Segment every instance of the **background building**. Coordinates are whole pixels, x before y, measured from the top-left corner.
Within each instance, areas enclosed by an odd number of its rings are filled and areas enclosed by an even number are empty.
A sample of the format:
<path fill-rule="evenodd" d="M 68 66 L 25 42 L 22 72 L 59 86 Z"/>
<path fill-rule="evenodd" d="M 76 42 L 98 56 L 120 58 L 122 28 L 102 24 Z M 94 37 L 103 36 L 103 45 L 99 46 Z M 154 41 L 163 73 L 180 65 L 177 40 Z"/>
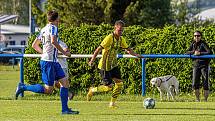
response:
<path fill-rule="evenodd" d="M 5 45 L 5 46 L 10 45 L 27 45 L 27 41 L 29 34 L 29 27 L 27 26 L 21 25 L 5 24 L 3 25 L 1 25 L 1 33 L 4 37 L 3 43 L 4 41 Z"/>
<path fill-rule="evenodd" d="M 3 24 L 2 26 L 1 24 L 1 34 L 2 38 L 0 42 L 0 48 L 1 50 L 8 47 L 17 46 L 18 48 L 18 46 L 22 47 L 27 46 L 27 42 L 29 34 L 29 28 L 28 26 L 20 25 L 7 24 Z"/>

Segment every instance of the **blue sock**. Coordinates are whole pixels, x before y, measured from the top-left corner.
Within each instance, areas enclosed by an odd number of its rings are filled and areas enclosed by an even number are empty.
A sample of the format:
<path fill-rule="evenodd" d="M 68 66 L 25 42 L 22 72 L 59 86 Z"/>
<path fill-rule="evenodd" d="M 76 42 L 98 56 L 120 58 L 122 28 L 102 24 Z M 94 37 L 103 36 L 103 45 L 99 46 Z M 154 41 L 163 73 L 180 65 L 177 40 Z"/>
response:
<path fill-rule="evenodd" d="M 68 88 L 62 87 L 60 89 L 60 95 L 62 107 L 62 112 L 69 110 L 68 109 L 68 103 L 67 105 L 68 101 Z"/>
<path fill-rule="evenodd" d="M 24 88 L 25 91 L 29 91 L 37 93 L 44 93 L 44 87 L 42 85 L 38 84 L 34 85 L 25 85 Z"/>

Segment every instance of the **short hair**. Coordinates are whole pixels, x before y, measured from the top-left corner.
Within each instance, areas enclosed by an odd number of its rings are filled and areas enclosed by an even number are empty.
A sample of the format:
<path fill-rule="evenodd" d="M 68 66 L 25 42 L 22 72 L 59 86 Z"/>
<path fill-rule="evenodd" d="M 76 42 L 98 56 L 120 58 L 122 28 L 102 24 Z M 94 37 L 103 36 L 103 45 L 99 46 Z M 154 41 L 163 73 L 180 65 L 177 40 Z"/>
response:
<path fill-rule="evenodd" d="M 200 34 L 200 36 L 202 36 L 202 32 L 197 30 L 198 31 L 193 32 L 196 33 L 196 32 Z"/>
<path fill-rule="evenodd" d="M 126 24 L 121 20 L 117 20 L 114 25 L 120 25 L 124 26 Z"/>
<path fill-rule="evenodd" d="M 47 16 L 47 18 L 49 22 L 53 22 L 53 21 L 57 20 L 58 16 L 58 12 L 54 11 L 56 10 L 50 10 L 52 11 L 48 11 Z"/>

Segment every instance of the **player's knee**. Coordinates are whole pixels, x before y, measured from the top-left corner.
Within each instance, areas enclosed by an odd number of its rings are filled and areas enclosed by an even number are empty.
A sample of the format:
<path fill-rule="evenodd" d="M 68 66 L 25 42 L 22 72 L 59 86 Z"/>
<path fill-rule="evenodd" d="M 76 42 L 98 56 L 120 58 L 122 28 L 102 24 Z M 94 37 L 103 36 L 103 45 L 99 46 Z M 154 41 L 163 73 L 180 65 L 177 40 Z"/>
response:
<path fill-rule="evenodd" d="M 53 88 L 45 88 L 45 94 L 51 94 L 53 92 Z"/>
<path fill-rule="evenodd" d="M 119 82 L 117 83 L 114 84 L 119 88 L 123 88 L 123 82 Z"/>
<path fill-rule="evenodd" d="M 124 81 L 122 79 L 114 78 L 113 79 L 115 83 L 120 83 Z"/>
<path fill-rule="evenodd" d="M 103 79 L 103 80 L 102 84 L 109 87 L 112 87 L 112 80 L 110 79 Z"/>
<path fill-rule="evenodd" d="M 66 77 L 59 80 L 59 81 L 61 85 L 62 86 L 66 88 L 69 88 L 69 82 Z"/>
<path fill-rule="evenodd" d="M 44 88 L 44 93 L 47 94 L 51 94 L 53 91 L 53 86 L 51 86 L 45 85 Z"/>
<path fill-rule="evenodd" d="M 54 85 L 56 88 L 60 88 L 60 83 L 59 82 L 55 82 Z"/>

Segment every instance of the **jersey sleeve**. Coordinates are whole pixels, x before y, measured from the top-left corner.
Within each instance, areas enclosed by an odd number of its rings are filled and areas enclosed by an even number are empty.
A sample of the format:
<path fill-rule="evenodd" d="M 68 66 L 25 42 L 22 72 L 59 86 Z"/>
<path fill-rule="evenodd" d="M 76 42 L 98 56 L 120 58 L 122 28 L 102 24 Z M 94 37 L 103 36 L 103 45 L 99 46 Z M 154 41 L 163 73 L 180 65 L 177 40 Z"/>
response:
<path fill-rule="evenodd" d="M 53 37 L 53 35 L 57 36 L 58 34 L 58 28 L 56 26 L 52 25 L 51 28 L 51 33 L 50 33 Z"/>
<path fill-rule="evenodd" d="M 127 45 L 126 41 L 124 37 L 121 37 L 122 41 L 121 43 L 121 47 L 124 49 L 127 49 L 128 47 L 128 43 Z"/>
<path fill-rule="evenodd" d="M 105 49 L 107 49 L 111 46 L 113 39 L 112 41 L 112 36 L 108 35 L 110 36 L 105 37 L 105 39 L 101 42 L 100 46 Z"/>
<path fill-rule="evenodd" d="M 62 48 L 63 49 L 69 48 L 68 47 L 63 41 L 59 40 L 59 44 Z"/>

